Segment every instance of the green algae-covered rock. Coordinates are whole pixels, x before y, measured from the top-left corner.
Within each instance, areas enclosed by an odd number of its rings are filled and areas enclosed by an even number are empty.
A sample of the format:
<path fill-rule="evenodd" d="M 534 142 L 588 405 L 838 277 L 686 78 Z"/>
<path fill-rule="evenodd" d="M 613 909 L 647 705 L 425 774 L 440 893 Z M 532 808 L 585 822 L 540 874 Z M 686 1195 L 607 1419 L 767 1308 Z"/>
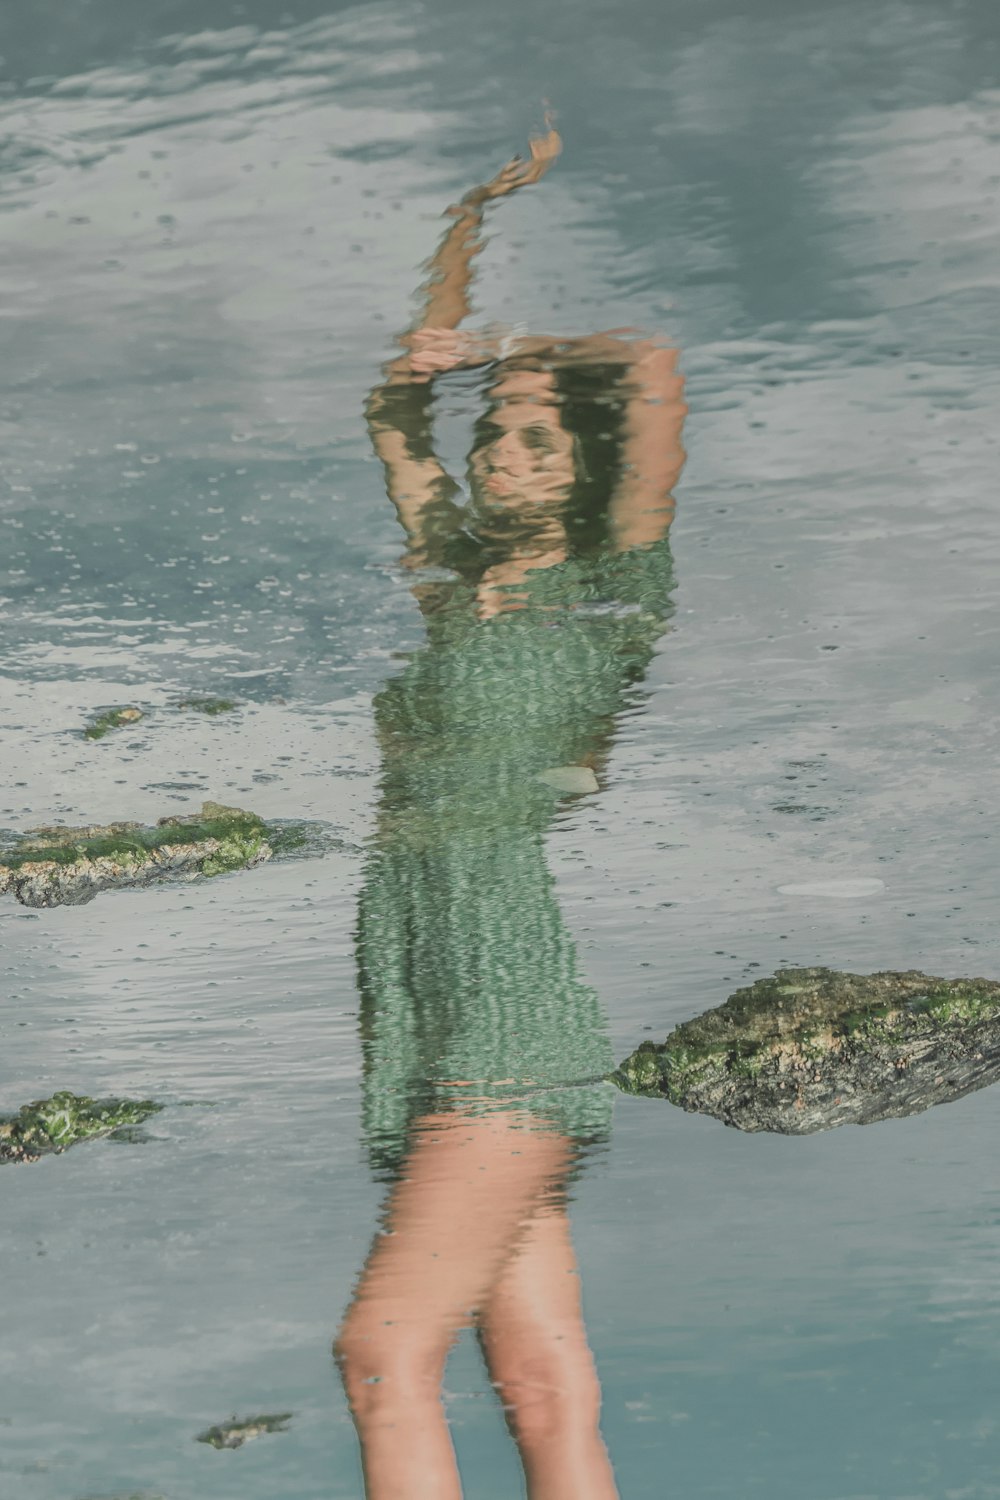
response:
<path fill-rule="evenodd" d="M 82 1141 L 109 1135 L 120 1130 L 140 1124 L 163 1107 L 150 1101 L 115 1099 L 96 1100 L 61 1090 L 49 1098 L 24 1105 L 16 1116 L 0 1118 L 0 1163 L 34 1161 L 44 1154 L 61 1152 Z"/>
<path fill-rule="evenodd" d="M 229 1422 L 213 1426 L 198 1435 L 196 1440 L 210 1445 L 218 1449 L 234 1449 L 253 1439 L 269 1433 L 287 1431 L 287 1425 L 292 1419 L 293 1413 L 267 1414 L 242 1420 L 233 1419 Z"/>
<path fill-rule="evenodd" d="M 145 717 L 143 711 L 134 706 L 116 706 L 103 711 L 89 721 L 83 732 L 85 738 L 94 740 L 101 739 L 112 730 L 134 724 Z"/>
<path fill-rule="evenodd" d="M 198 815 L 164 817 L 154 826 L 126 822 L 70 828 L 52 827 L 37 828 L 0 853 L 0 893 L 10 892 L 23 904 L 34 907 L 85 903 L 106 888 L 143 885 L 172 875 L 184 878 L 208 877 L 251 866 L 271 858 L 277 842 L 290 842 L 286 832 L 269 826 L 254 813 L 206 801 Z"/>
<path fill-rule="evenodd" d="M 709 1114 L 743 1130 L 806 1134 L 848 1123 L 862 1124 L 915 1113 L 993 1083 L 1000 1077 L 1000 983 L 981 979 L 945 980 L 913 971 L 858 975 L 820 968 L 783 970 L 733 994 L 723 1005 L 677 1027 L 662 1045 L 643 1043 L 611 1077 L 625 1092 L 663 1097 L 686 1110 Z"/>
<path fill-rule="evenodd" d="M 180 710 L 186 710 L 198 712 L 210 717 L 214 717 L 224 713 L 235 711 L 240 706 L 237 701 L 224 698 L 208 697 L 191 697 L 179 701 L 175 706 Z"/>

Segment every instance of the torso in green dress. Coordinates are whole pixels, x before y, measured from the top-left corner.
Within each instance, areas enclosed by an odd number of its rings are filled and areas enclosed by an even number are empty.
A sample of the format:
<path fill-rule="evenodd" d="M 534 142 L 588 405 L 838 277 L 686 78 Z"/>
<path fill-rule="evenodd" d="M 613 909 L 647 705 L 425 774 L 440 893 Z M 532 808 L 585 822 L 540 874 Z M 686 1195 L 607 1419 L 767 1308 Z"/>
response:
<path fill-rule="evenodd" d="M 563 922 L 545 860 L 544 837 L 562 795 L 538 775 L 557 767 L 599 763 L 632 688 L 644 671 L 668 615 L 672 564 L 666 539 L 647 549 L 567 561 L 529 574 L 522 607 L 481 622 L 472 584 L 451 580 L 428 619 L 429 641 L 376 699 L 375 712 L 384 763 L 379 817 L 360 901 L 357 943 L 362 1000 L 365 1134 L 377 1168 L 398 1169 L 416 1117 L 431 1111 L 518 1109 L 580 1143 L 601 1138 L 608 1129 L 613 1089 L 602 1081 L 613 1065 L 603 1011 L 596 993 L 580 978 L 574 943 Z"/>

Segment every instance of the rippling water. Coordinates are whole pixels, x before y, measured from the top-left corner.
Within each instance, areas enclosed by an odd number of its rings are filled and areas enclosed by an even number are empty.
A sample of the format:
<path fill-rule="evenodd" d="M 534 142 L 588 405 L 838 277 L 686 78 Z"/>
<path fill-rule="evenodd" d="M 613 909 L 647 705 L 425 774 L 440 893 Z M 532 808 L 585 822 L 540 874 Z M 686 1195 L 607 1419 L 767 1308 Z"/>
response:
<path fill-rule="evenodd" d="M 155 816 L 215 799 L 334 825 L 344 849 L 206 884 L 105 895 L 86 908 L 3 909 L 0 1100 L 4 1110 L 61 1087 L 166 1100 L 145 1145 L 96 1144 L 3 1176 L 6 1285 L 0 1442 L 2 1488 L 27 1500 L 146 1494 L 177 1500 L 328 1500 L 362 1493 L 355 1438 L 329 1352 L 383 1198 L 362 1154 L 355 913 L 379 793 L 373 698 L 425 639 L 361 412 L 451 200 L 521 147 L 550 101 L 567 147 L 546 183 L 497 208 L 478 268 L 475 321 L 571 336 L 627 324 L 662 334 L 680 348 L 690 410 L 673 528 L 674 610 L 591 795 L 562 805 L 546 841 L 560 908 L 619 1057 L 784 962 L 999 976 L 994 839 L 1000 521 L 995 501 L 1000 199 L 1000 24 L 990 3 L 676 4 L 296 6 L 153 0 L 132 8 L 44 3 L 0 18 L 4 501 L 0 524 L 0 826 Z M 1000 1093 L 988 1090 L 920 1117 L 801 1140 L 744 1135 L 655 1103 L 618 1098 L 612 1135 L 570 1189 L 588 1330 L 604 1392 L 604 1432 L 623 1496 L 765 1494 L 785 1500 L 983 1500 L 1000 1495 L 996 1404 L 1000 1195 L 993 1168 Z M 468 1338 L 447 1369 L 447 1409 L 469 1493 L 490 1500 L 517 1493 L 519 1470 Z M 460 472 L 483 394 L 478 376 L 454 375 L 437 400 L 441 456 Z M 230 1414 L 289 1410 L 292 1428 L 230 1455 L 191 1440 Z M 138 702 L 148 719 L 93 745 L 77 733 L 92 710 Z M 182 719 L 169 705 L 196 690 L 240 698 L 237 716 Z"/>

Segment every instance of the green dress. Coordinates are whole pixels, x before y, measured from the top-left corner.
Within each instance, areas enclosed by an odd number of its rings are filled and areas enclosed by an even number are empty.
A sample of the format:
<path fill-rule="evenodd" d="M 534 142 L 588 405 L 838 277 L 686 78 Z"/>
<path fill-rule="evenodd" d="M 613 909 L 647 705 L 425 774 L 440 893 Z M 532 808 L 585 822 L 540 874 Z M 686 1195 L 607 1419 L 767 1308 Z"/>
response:
<path fill-rule="evenodd" d="M 376 698 L 375 714 L 384 763 L 379 817 L 360 899 L 357 941 L 362 1007 L 365 1136 L 374 1168 L 394 1173 L 405 1156 L 414 1121 L 428 1111 L 512 1109 L 582 1145 L 607 1135 L 613 1090 L 604 1080 L 614 1063 L 600 1000 L 580 976 L 576 951 L 559 909 L 545 858 L 544 838 L 562 797 L 539 773 L 600 759 L 665 626 L 671 582 L 670 553 L 665 539 L 648 548 L 573 560 L 528 574 L 526 606 L 483 621 L 476 616 L 474 586 L 449 580 L 428 618 L 428 642 Z"/>

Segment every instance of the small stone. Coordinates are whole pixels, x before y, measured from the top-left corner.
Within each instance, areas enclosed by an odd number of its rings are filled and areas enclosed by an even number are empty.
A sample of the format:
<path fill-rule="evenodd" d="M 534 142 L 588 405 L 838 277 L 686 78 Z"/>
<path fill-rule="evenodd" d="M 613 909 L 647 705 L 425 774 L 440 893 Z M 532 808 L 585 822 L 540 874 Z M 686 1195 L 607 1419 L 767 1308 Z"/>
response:
<path fill-rule="evenodd" d="M 102 738 L 112 730 L 136 723 L 144 717 L 143 711 L 136 707 L 129 706 L 116 706 L 103 711 L 90 720 L 83 732 L 85 738 L 94 740 Z"/>
<path fill-rule="evenodd" d="M 593 770 L 589 766 L 573 765 L 567 765 L 550 768 L 536 774 L 536 779 L 562 795 L 585 795 L 599 790 L 599 783 Z"/>
<path fill-rule="evenodd" d="M 256 1416 L 242 1421 L 237 1419 L 213 1426 L 197 1436 L 196 1441 L 202 1442 L 219 1449 L 234 1449 L 253 1439 L 269 1433 L 287 1431 L 287 1425 L 292 1419 L 293 1413 L 276 1414 Z"/>

